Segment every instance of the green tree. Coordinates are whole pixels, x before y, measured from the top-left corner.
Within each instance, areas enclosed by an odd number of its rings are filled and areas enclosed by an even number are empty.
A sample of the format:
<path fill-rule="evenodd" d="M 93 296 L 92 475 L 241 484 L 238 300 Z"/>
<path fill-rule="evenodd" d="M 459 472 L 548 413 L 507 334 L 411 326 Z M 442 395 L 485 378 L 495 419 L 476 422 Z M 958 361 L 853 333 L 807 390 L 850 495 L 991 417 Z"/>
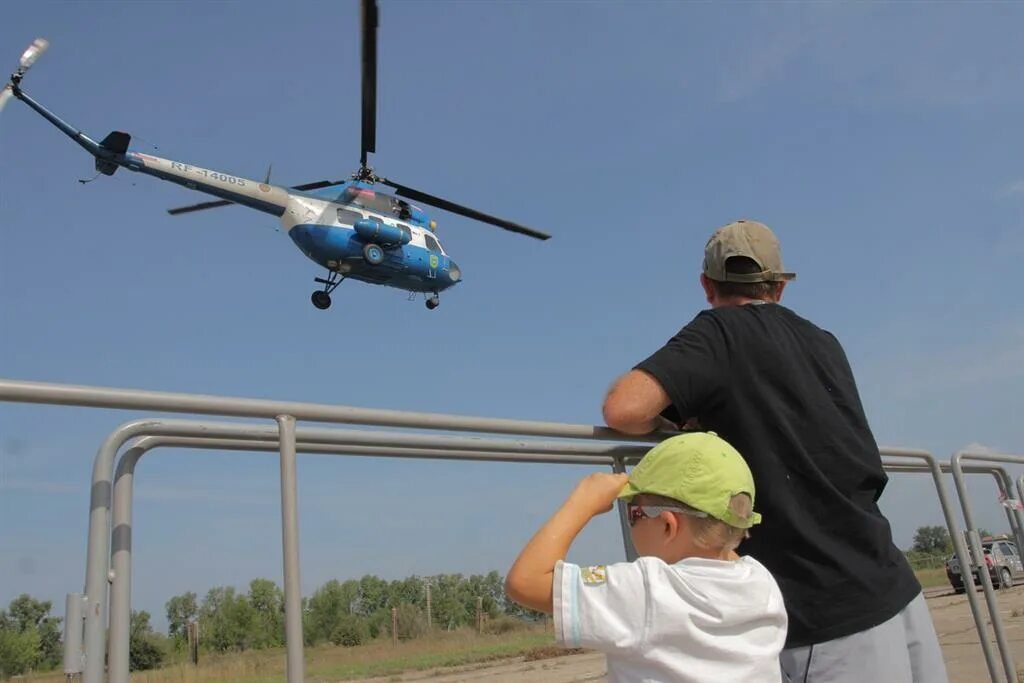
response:
<path fill-rule="evenodd" d="M 158 636 L 154 632 L 150 624 L 151 615 L 145 611 L 131 611 L 130 621 L 129 670 L 134 671 L 145 670 L 157 668 L 162 664 L 164 657 L 164 652 L 158 641 Z"/>
<path fill-rule="evenodd" d="M 360 578 L 358 595 L 353 612 L 360 616 L 370 616 L 389 605 L 388 586 L 387 582 L 374 575 L 367 575 Z"/>
<path fill-rule="evenodd" d="M 351 614 L 340 615 L 334 624 L 334 629 L 330 634 L 328 638 L 333 644 L 348 647 L 360 645 L 368 641 L 370 637 L 370 631 L 365 619 Z"/>
<path fill-rule="evenodd" d="M 187 624 L 195 620 L 199 612 L 196 592 L 187 592 L 182 595 L 172 597 L 165 605 L 168 622 L 168 634 L 175 642 L 177 647 L 187 642 Z"/>
<path fill-rule="evenodd" d="M 466 580 L 461 589 L 462 598 L 465 604 L 466 611 L 470 616 L 471 620 L 475 619 L 476 612 L 477 598 L 481 598 L 483 611 L 490 618 L 496 618 L 502 611 L 502 605 L 504 598 L 504 592 L 501 579 L 497 572 L 492 572 L 488 576 L 472 575 Z"/>
<path fill-rule="evenodd" d="M 467 594 L 461 589 L 464 582 L 461 574 L 442 574 L 432 578 L 432 621 L 439 627 L 449 630 L 470 624 L 475 613 L 475 597 L 473 601 L 472 611 L 467 611 Z"/>
<path fill-rule="evenodd" d="M 426 620 L 425 615 L 419 606 L 407 603 L 403 603 L 396 607 L 397 611 L 395 618 L 397 622 L 397 627 L 398 637 L 404 639 L 410 639 L 422 636 L 426 631 Z"/>
<path fill-rule="evenodd" d="M 27 594 L 22 594 L 10 602 L 7 611 L 0 610 L 0 630 L 14 634 L 6 637 L 7 647 L 11 649 L 11 662 L 27 662 L 26 666 L 30 669 L 48 669 L 56 666 L 63 660 L 60 641 L 60 628 L 61 618 L 49 616 L 52 602 L 36 600 Z M 26 655 L 22 648 L 29 643 L 34 643 L 34 652 L 25 660 Z"/>
<path fill-rule="evenodd" d="M 39 601 L 26 594 L 22 594 L 10 602 L 6 613 L 7 619 L 16 631 L 24 631 L 37 629 L 40 623 L 47 617 L 52 605 L 50 601 Z"/>
<path fill-rule="evenodd" d="M 393 608 L 403 604 L 415 605 L 425 607 L 425 596 L 426 592 L 424 579 L 416 576 L 412 576 L 402 580 L 392 581 L 389 586 L 389 598 L 388 602 Z"/>
<path fill-rule="evenodd" d="M 0 626 L 0 677 L 8 677 L 27 673 L 35 664 L 39 657 L 40 644 L 38 631 L 33 630 L 21 631 L 11 628 Z"/>
<path fill-rule="evenodd" d="M 313 644 L 327 640 L 333 640 L 333 634 L 340 624 L 351 614 L 358 598 L 360 583 L 352 579 L 340 584 L 337 580 L 331 580 L 318 589 L 309 599 L 305 622 L 307 643 Z"/>
<path fill-rule="evenodd" d="M 63 656 L 61 626 L 62 618 L 58 617 L 47 616 L 40 623 L 37 628 L 40 643 L 39 648 L 39 659 L 36 667 L 46 669 L 52 669 L 62 664 Z"/>
<path fill-rule="evenodd" d="M 251 647 L 260 648 L 279 646 L 284 644 L 284 596 L 282 590 L 272 581 L 265 579 L 254 579 L 250 584 L 248 600 L 256 616 L 255 629 L 251 643 Z"/>
<path fill-rule="evenodd" d="M 929 554 L 945 554 L 951 552 L 952 548 L 952 543 L 947 529 L 943 526 L 922 526 L 917 529 L 913 541 L 913 550 L 920 553 Z"/>
<path fill-rule="evenodd" d="M 251 648 L 257 628 L 257 614 L 244 595 L 237 595 L 233 587 L 214 587 L 208 592 L 200 609 L 200 618 L 203 630 L 203 642 L 215 651 L 244 650 Z"/>

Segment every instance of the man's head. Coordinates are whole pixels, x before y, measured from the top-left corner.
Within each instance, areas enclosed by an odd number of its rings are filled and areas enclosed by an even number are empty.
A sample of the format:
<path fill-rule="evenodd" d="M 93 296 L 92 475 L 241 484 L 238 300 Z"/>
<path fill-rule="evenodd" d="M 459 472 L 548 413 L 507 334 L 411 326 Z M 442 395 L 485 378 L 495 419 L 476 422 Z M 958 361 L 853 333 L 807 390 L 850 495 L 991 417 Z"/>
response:
<path fill-rule="evenodd" d="M 786 282 L 795 278 L 795 273 L 784 271 L 778 239 L 766 225 L 755 221 L 740 220 L 724 226 L 715 231 L 706 244 L 701 282 L 709 301 L 714 307 L 746 303 L 751 300 L 779 302 Z"/>
<path fill-rule="evenodd" d="M 720 557 L 735 549 L 751 527 L 761 521 L 760 515 L 753 511 L 755 492 L 752 474 L 743 458 L 732 446 L 712 432 L 694 432 L 669 438 L 651 449 L 633 470 L 619 497 L 627 501 L 634 544 L 641 555 L 657 556 L 670 563 L 689 556 Z"/>

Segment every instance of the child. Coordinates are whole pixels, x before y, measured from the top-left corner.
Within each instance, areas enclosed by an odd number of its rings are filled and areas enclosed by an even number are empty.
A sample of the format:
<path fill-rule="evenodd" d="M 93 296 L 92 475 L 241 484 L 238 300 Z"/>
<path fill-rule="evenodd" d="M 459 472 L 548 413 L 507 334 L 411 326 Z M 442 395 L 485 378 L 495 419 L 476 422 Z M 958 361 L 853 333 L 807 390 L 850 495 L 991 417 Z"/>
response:
<path fill-rule="evenodd" d="M 733 551 L 761 516 L 753 511 L 754 487 L 751 472 L 738 452 L 714 433 L 689 433 L 667 439 L 650 450 L 629 475 L 594 473 L 583 479 L 551 519 L 531 539 L 508 572 L 506 586 L 509 597 L 528 608 L 553 614 L 557 641 L 569 647 L 585 646 L 606 652 L 609 682 L 777 683 L 782 679 L 778 657 L 785 641 L 787 618 L 780 590 L 767 570 L 751 557 L 740 557 Z M 592 517 L 610 510 L 616 498 L 626 499 L 632 540 L 641 558 L 633 562 L 583 568 L 563 561 L 574 538 Z"/>

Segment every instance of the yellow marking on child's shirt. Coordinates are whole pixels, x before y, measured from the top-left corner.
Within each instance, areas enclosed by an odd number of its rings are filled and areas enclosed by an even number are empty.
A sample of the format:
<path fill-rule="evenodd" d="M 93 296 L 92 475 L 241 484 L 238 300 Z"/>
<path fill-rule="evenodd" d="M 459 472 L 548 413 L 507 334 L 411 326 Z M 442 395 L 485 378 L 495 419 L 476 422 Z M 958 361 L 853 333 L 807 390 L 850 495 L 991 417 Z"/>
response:
<path fill-rule="evenodd" d="M 606 565 L 595 565 L 597 566 L 581 567 L 581 577 L 584 584 L 589 585 L 596 585 L 604 583 L 606 580 Z"/>

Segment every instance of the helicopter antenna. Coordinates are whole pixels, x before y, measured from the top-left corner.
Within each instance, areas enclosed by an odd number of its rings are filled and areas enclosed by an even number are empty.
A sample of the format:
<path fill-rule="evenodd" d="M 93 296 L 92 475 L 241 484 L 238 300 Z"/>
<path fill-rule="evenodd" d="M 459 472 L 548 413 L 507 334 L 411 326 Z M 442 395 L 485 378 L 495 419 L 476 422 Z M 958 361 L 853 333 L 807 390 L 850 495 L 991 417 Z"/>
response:
<path fill-rule="evenodd" d="M 360 164 L 360 169 L 357 174 L 357 179 L 373 181 L 373 172 L 367 165 L 368 153 L 375 152 L 376 129 L 377 51 L 377 30 L 379 22 L 379 15 L 376 0 L 362 0 L 361 5 L 362 38 L 361 45 L 362 55 L 361 59 L 362 69 L 362 134 Z"/>

